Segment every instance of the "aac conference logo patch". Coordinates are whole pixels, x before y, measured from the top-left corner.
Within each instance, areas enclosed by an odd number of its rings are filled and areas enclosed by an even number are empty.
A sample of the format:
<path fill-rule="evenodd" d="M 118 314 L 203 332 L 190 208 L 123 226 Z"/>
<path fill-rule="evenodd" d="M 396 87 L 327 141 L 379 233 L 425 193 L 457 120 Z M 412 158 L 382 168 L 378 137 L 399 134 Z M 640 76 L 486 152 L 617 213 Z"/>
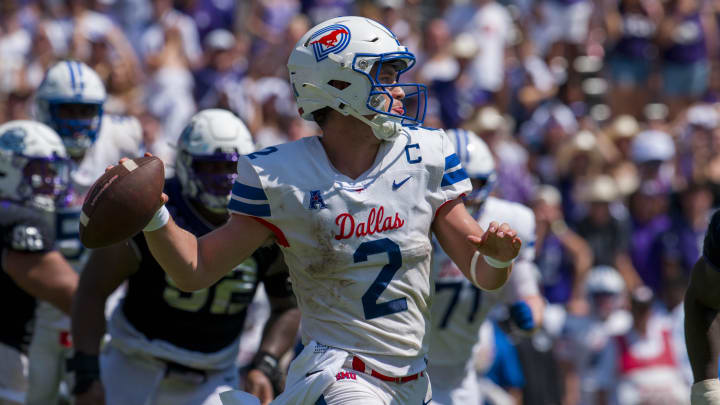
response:
<path fill-rule="evenodd" d="M 324 201 L 321 194 L 320 190 L 314 190 L 310 191 L 310 200 L 309 209 L 320 209 L 327 208 L 327 206 Z"/>
<path fill-rule="evenodd" d="M 326 58 L 330 53 L 339 53 L 348 46 L 351 37 L 350 30 L 345 26 L 341 24 L 333 24 L 318 31 L 310 37 L 310 45 L 312 45 L 315 57 L 318 62 Z"/>

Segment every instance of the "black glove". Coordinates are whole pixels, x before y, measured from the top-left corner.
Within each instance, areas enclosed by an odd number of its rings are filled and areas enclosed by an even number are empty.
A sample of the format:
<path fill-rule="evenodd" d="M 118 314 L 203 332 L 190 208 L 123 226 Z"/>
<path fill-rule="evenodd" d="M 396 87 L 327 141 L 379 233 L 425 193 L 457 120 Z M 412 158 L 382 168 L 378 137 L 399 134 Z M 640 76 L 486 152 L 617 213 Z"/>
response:
<path fill-rule="evenodd" d="M 282 391 L 281 383 L 282 381 L 282 374 L 279 367 L 279 359 L 268 352 L 260 351 L 255 355 L 248 371 L 255 369 L 260 371 L 268 377 L 272 385 L 274 396 L 279 395 Z"/>
<path fill-rule="evenodd" d="M 94 382 L 100 380 L 99 359 L 97 355 L 92 355 L 81 352 L 76 352 L 73 358 L 67 360 L 67 370 L 75 373 L 75 384 L 72 393 L 75 395 L 86 393 Z"/>

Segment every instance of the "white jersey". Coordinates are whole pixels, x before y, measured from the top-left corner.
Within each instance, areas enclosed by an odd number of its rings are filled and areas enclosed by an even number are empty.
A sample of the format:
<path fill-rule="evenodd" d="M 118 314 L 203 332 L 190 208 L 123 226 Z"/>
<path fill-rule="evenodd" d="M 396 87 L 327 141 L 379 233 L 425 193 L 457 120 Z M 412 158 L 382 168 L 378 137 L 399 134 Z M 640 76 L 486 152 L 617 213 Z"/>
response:
<path fill-rule="evenodd" d="M 75 187 L 80 189 L 78 193 L 82 194 L 104 173 L 106 166 L 116 164 L 123 157 L 133 157 L 141 155 L 143 144 L 143 135 L 140 123 L 137 119 L 131 116 L 110 115 L 104 114 L 102 120 L 97 141 L 89 148 L 79 166 L 72 174 L 72 179 Z"/>
<path fill-rule="evenodd" d="M 73 193 L 69 202 L 63 206 L 57 208 L 56 227 L 57 225 L 56 247 L 77 272 L 81 271 L 88 256 L 89 251 L 81 244 L 79 237 L 79 218 L 85 194 L 90 187 L 104 172 L 106 167 L 117 163 L 121 157 L 134 157 L 141 154 L 142 142 L 142 130 L 139 122 L 135 117 L 108 115 L 103 116 L 97 141 L 90 147 L 77 167 L 71 174 Z M 69 318 L 56 308 L 45 302 L 40 302 L 36 314 L 40 325 L 51 328 L 68 330 L 70 326 Z"/>
<path fill-rule="evenodd" d="M 537 285 L 536 268 L 532 262 L 534 257 L 535 223 L 534 213 L 528 208 L 520 204 L 493 197 L 489 197 L 483 205 L 477 222 L 486 230 L 490 222 L 507 223 L 516 230 L 523 243 L 521 251 L 513 266 L 513 270 L 506 286 L 501 289 L 489 292 L 480 290 L 469 281 L 438 245 L 433 256 L 432 276 L 435 284 L 435 293 L 432 304 L 432 328 L 429 361 L 434 366 L 456 365 L 461 366 L 466 363 L 479 339 L 479 330 L 488 313 L 498 302 L 513 303 L 525 297 L 540 294 Z"/>
<path fill-rule="evenodd" d="M 437 209 L 446 202 L 457 198 L 470 190 L 470 184 L 451 143 L 443 131 L 420 128 L 407 128 L 392 142 L 382 142 L 372 168 L 354 180 L 341 174 L 333 168 L 318 137 L 311 137 L 265 149 L 248 155 L 238 163 L 238 176 L 229 206 L 230 212 L 257 217 L 275 232 L 277 242 L 282 248 L 302 317 L 301 332 L 304 344 L 312 340 L 356 354 L 380 372 L 400 376 L 416 373 L 425 368 L 426 338 L 430 328 L 430 228 Z"/>

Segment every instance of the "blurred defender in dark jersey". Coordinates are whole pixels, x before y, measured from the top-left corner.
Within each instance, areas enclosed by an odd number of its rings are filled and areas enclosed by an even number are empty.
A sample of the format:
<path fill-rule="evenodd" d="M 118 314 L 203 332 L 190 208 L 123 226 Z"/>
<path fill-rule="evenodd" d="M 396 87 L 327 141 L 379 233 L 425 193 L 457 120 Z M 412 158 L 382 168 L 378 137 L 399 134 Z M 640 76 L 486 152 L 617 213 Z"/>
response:
<path fill-rule="evenodd" d="M 685 328 L 686 344 L 694 379 L 691 402 L 694 405 L 720 405 L 720 380 L 718 380 L 718 357 L 720 353 L 720 296 L 718 292 L 720 288 L 720 210 L 713 214 L 705 236 L 702 255 L 693 268 L 690 282 L 685 298 Z"/>
<path fill-rule="evenodd" d="M 221 403 L 217 394 L 239 386 L 239 374 L 235 365 L 247 307 L 262 281 L 267 292 L 273 312 L 266 328 L 260 349 L 246 378 L 245 388 L 268 403 L 280 389 L 279 357 L 292 346 L 300 318 L 289 286 L 287 270 L 276 245 L 261 248 L 211 287 L 190 293 L 180 290 L 154 259 L 141 232 L 128 242 L 93 251 L 83 272 L 72 314 L 72 332 L 75 340 L 76 354 L 71 362 L 77 379 L 74 389 L 77 405 L 94 404 L 124 405 L 129 404 L 208 405 Z M 175 168 L 177 176 L 166 181 L 165 192 L 169 197 L 168 208 L 181 226 L 199 237 L 226 222 L 228 214 L 226 210 L 239 156 L 254 151 L 251 136 L 240 120 L 227 111 L 205 110 L 194 116 L 180 137 Z M 114 289 L 127 280 L 126 295 L 107 324 L 110 342 L 102 348 L 101 342 L 106 327 L 103 311 L 105 300 Z"/>
<path fill-rule="evenodd" d="M 30 121 L 11 121 L 0 126 L 0 258 L 0 305 L 3 309 L 2 324 L 0 328 L 0 404 L 24 404 L 27 387 L 28 362 L 25 355 L 30 336 L 30 325 L 34 315 L 37 298 L 48 302 L 64 312 L 69 314 L 73 294 L 77 286 L 78 277 L 60 253 L 53 249 L 55 238 L 55 205 L 66 196 L 70 168 L 66 151 L 60 138 L 53 130 L 43 124 Z"/>
<path fill-rule="evenodd" d="M 77 273 L 81 272 L 90 251 L 81 244 L 79 236 L 79 220 L 86 192 L 108 165 L 114 163 L 121 156 L 136 156 L 140 154 L 143 135 L 139 121 L 132 117 L 104 113 L 104 108 L 107 92 L 100 76 L 86 64 L 73 60 L 63 60 L 55 63 L 48 69 L 42 82 L 34 93 L 33 112 L 34 119 L 50 127 L 59 135 L 72 162 L 69 175 L 70 181 L 64 198 L 55 206 L 55 246 Z M 29 384 L 26 405 L 55 405 L 64 395 L 61 391 L 61 382 L 72 385 L 65 368 L 66 361 L 73 353 L 70 331 L 70 320 L 68 316 L 42 300 L 37 305 L 32 339 L 29 348 Z"/>

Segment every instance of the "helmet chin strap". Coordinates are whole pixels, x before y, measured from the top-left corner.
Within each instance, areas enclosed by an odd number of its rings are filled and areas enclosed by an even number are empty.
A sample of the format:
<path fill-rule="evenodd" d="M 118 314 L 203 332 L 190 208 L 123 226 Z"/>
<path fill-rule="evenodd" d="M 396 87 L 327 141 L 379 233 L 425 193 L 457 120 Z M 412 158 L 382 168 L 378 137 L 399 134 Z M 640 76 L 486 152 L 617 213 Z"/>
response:
<path fill-rule="evenodd" d="M 402 125 L 394 119 L 390 117 L 384 116 L 381 114 L 377 114 L 370 120 L 359 114 L 351 114 L 355 117 L 364 122 L 370 121 L 369 122 L 374 135 L 381 140 L 392 140 L 401 132 Z"/>
<path fill-rule="evenodd" d="M 386 116 L 378 113 L 371 119 L 367 118 L 351 106 L 340 99 L 332 96 L 325 90 L 311 83 L 303 83 L 301 86 L 312 91 L 330 107 L 344 115 L 350 115 L 356 118 L 370 127 L 373 133 L 379 140 L 386 141 L 394 139 L 401 131 L 402 126 L 395 118 Z"/>

